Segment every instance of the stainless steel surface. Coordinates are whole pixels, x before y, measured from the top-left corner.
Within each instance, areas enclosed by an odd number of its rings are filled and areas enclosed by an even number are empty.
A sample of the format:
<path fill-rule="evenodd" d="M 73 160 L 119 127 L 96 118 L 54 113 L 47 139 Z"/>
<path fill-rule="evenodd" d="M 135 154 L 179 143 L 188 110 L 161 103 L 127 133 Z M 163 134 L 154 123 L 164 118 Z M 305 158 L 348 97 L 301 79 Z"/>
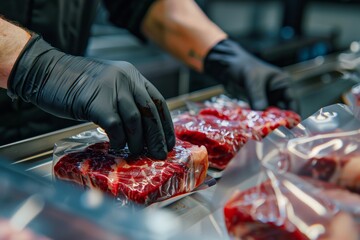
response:
<path fill-rule="evenodd" d="M 315 59 L 290 66 L 285 68 L 292 77 L 293 92 L 292 95 L 298 100 L 299 108 L 298 113 L 304 118 L 305 118 L 311 115 L 321 108 L 330 105 L 343 102 L 342 97 L 343 93 L 347 92 L 351 87 L 360 81 L 359 67 L 355 64 L 348 64 L 352 61 L 344 61 L 347 59 L 353 59 L 352 54 L 350 53 L 340 53 L 323 57 L 319 57 Z"/>
<path fill-rule="evenodd" d="M 36 160 L 36 158 L 40 157 L 47 154 L 54 146 L 55 142 L 63 138 L 69 137 L 78 133 L 91 129 L 95 128 L 95 125 L 91 123 L 84 124 L 78 125 L 60 130 L 42 135 L 27 139 L 1 146 L 0 147 L 0 155 L 7 158 L 12 161 L 16 161 L 18 163 Z"/>

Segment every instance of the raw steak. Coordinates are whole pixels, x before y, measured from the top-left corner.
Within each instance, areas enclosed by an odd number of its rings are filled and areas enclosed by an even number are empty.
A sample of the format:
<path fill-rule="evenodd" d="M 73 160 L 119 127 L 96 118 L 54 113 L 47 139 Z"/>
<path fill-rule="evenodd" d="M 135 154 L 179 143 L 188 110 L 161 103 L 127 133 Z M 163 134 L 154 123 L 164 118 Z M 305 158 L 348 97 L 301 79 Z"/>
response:
<path fill-rule="evenodd" d="M 208 151 L 209 159 L 209 166 L 218 169 L 224 169 L 236 153 L 246 142 L 249 136 L 254 135 L 246 131 L 238 122 L 234 122 L 220 119 L 216 117 L 204 115 L 195 116 L 185 113 L 178 116 L 173 119 L 176 135 L 179 139 L 190 142 L 196 145 L 204 145 Z"/>
<path fill-rule="evenodd" d="M 306 164 L 299 170 L 298 174 L 303 176 L 307 176 L 311 177 L 328 182 L 334 183 L 342 187 L 345 187 L 354 192 L 360 193 L 360 151 L 346 156 L 340 156 L 332 155 L 321 157 L 314 157 L 308 160 Z"/>
<path fill-rule="evenodd" d="M 282 110 L 278 108 L 274 107 L 270 107 L 264 111 L 255 111 L 250 109 L 246 109 L 239 106 L 232 105 L 231 107 L 211 107 L 203 109 L 198 113 L 201 115 L 212 115 L 224 120 L 239 121 L 248 129 L 253 129 L 256 133 L 262 137 L 264 137 L 280 126 L 284 126 L 288 128 L 291 128 L 297 125 L 301 120 L 300 116 L 294 112 L 286 110 Z M 254 139 L 257 139 L 255 135 Z"/>
<path fill-rule="evenodd" d="M 358 234 L 355 225 L 351 216 L 343 212 L 339 212 L 333 203 L 324 198 L 320 195 L 310 194 L 301 190 L 295 185 L 289 182 L 276 183 L 276 190 L 269 180 L 265 182 L 242 192 L 236 193 L 226 204 L 224 208 L 224 214 L 226 226 L 230 234 L 237 239 L 252 240 L 286 240 L 290 239 L 295 240 L 326 239 L 357 239 Z M 348 229 L 344 233 L 343 229 Z"/>
<path fill-rule="evenodd" d="M 105 142 L 92 145 L 82 151 L 70 153 L 64 156 L 58 161 L 54 167 L 54 173 L 57 178 L 64 180 L 75 182 L 81 185 L 97 189 L 110 194 L 124 201 L 124 204 L 128 200 L 141 204 L 149 204 L 153 202 L 163 200 L 179 194 L 191 191 L 202 183 L 206 176 L 208 165 L 208 159 L 207 152 L 204 146 L 199 147 L 177 139 L 176 145 L 173 150 L 169 153 L 166 160 L 155 160 L 145 156 L 137 157 L 131 156 L 127 150 L 124 150 L 115 152 L 109 149 L 109 143 Z"/>

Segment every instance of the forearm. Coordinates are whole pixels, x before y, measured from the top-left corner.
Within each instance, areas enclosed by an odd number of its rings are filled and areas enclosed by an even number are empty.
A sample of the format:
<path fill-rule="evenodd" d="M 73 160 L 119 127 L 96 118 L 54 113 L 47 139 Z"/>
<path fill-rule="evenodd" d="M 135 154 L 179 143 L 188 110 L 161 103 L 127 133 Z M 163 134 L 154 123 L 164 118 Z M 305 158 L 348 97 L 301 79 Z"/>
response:
<path fill-rule="evenodd" d="M 30 37 L 30 34 L 23 29 L 5 20 L 0 17 L 0 88 L 7 88 L 7 82 L 12 69 L 15 63 L 23 48 L 26 44 Z"/>
<path fill-rule="evenodd" d="M 228 36 L 217 26 L 212 22 L 206 16 L 193 0 L 158 0 L 151 6 L 142 23 L 142 31 L 145 35 L 145 36 L 153 41 L 194 69 L 200 72 L 203 72 L 203 60 L 210 49 L 217 43 Z"/>

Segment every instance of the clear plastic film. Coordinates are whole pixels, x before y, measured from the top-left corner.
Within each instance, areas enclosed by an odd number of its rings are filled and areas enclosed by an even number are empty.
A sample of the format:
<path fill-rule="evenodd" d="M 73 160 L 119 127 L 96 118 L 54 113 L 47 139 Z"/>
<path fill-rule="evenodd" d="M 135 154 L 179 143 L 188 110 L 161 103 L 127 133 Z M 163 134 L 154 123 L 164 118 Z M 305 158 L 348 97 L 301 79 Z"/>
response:
<path fill-rule="evenodd" d="M 350 90 L 343 95 L 343 99 L 345 103 L 351 107 L 354 112 L 354 115 L 358 118 L 360 119 L 360 83 L 355 85 L 354 85 Z"/>
<path fill-rule="evenodd" d="M 356 192 L 360 192 L 360 122 L 353 114 L 349 108 L 344 105 L 337 104 L 323 108 L 305 120 L 295 128 L 289 131 L 279 130 L 264 140 L 264 157 L 262 160 L 265 164 L 276 168 L 282 171 L 289 171 L 302 176 L 306 176 L 338 185 Z"/>
<path fill-rule="evenodd" d="M 295 126 L 299 123 L 301 119 L 299 115 L 292 111 L 286 110 L 282 110 L 278 108 L 274 107 L 269 107 L 263 111 L 256 111 L 251 109 L 245 104 L 243 102 L 228 98 L 223 95 L 221 96 L 212 98 L 211 100 L 204 103 L 205 107 L 199 111 L 199 114 L 206 115 L 213 115 L 218 117 L 222 119 L 236 121 L 240 122 L 244 125 L 246 129 L 250 129 L 254 136 L 252 136 L 252 139 L 259 140 L 259 136 L 261 138 L 266 136 L 274 130 L 280 126 L 284 126 L 288 128 L 291 128 Z"/>
<path fill-rule="evenodd" d="M 356 187 L 359 186 L 359 165 L 358 161 L 360 124 L 350 109 L 344 105 L 338 104 L 323 108 L 290 130 L 284 127 L 279 127 L 260 142 L 250 139 L 235 156 L 223 173 L 222 177 L 218 183 L 214 194 L 213 201 L 214 214 L 207 219 L 216 218 L 212 221 L 202 222 L 204 228 L 213 229 L 220 237 L 225 235 L 218 229 L 226 229 L 231 238 L 242 239 L 359 239 L 360 196 Z M 322 157 L 330 157 L 331 161 L 308 162 L 315 156 Z M 317 169 L 330 169 L 321 174 Z M 328 179 L 322 178 L 331 172 Z"/>
<path fill-rule="evenodd" d="M 180 139 L 190 142 L 196 145 L 204 145 L 208 151 L 209 157 L 209 166 L 220 170 L 224 169 L 237 152 L 246 142 L 250 136 L 248 131 L 244 131 L 240 123 L 232 121 L 223 120 L 213 116 L 201 115 L 194 116 L 188 113 L 183 113 L 173 118 L 176 136 Z"/>
<path fill-rule="evenodd" d="M 350 192 L 335 185 L 307 177 L 300 176 L 284 171 L 263 165 L 261 160 L 266 157 L 263 153 L 264 143 L 250 140 L 238 153 L 225 171 L 216 188 L 213 199 L 213 208 L 218 210 L 208 219 L 215 218 L 213 221 L 203 222 L 203 228 L 215 232 L 224 239 L 296 239 L 335 239 L 358 239 L 358 224 L 355 218 L 359 216 L 360 197 L 356 194 Z M 221 229 L 226 229 L 220 234 Z"/>
<path fill-rule="evenodd" d="M 130 154 L 126 148 L 122 150 L 113 150 L 109 148 L 108 140 L 104 132 L 99 128 L 94 130 L 88 131 L 64 140 L 56 144 L 54 155 L 53 174 L 56 179 L 73 182 L 80 186 L 87 188 L 98 189 L 117 199 L 117 204 L 122 206 L 127 205 L 147 205 L 157 202 L 167 200 L 171 198 L 191 192 L 204 183 L 206 176 L 208 165 L 208 156 L 205 147 L 201 146 L 195 146 L 189 143 L 177 140 L 176 145 L 173 150 L 169 153 L 166 160 L 158 160 L 152 159 L 145 154 L 141 156 L 134 156 Z"/>
<path fill-rule="evenodd" d="M 0 239 L 87 239 L 92 240 L 105 239 L 128 240 L 159 239 L 159 235 L 166 239 L 172 239 L 177 235 L 181 235 L 181 222 L 177 221 L 176 216 L 163 209 L 153 209 L 149 212 L 132 210 L 127 208 L 114 208 L 113 199 L 95 190 L 79 191 L 72 186 L 63 182 L 49 182 L 29 173 L 25 175 L 23 169 L 13 165 L 1 158 L 0 167 Z"/>
<path fill-rule="evenodd" d="M 286 174 L 279 174 L 267 169 L 264 173 L 264 181 L 243 191 L 235 192 L 224 207 L 224 215 L 225 223 L 230 235 L 237 239 L 292 239 L 297 240 L 334 239 L 358 239 L 358 234 L 357 225 L 351 214 L 339 209 L 337 205 L 326 194 L 320 194 L 319 189 L 294 175 Z"/>
<path fill-rule="evenodd" d="M 209 175 L 221 177 L 221 172 L 216 173 L 212 169 L 223 170 L 243 145 L 250 139 L 260 140 L 272 131 L 280 126 L 293 127 L 300 121 L 300 116 L 291 111 L 287 111 L 274 108 L 269 108 L 264 111 L 255 111 L 250 109 L 246 103 L 221 95 L 203 103 L 189 102 L 187 104 L 188 111 L 174 116 L 175 132 L 180 139 L 199 145 L 203 145 L 207 148 L 209 155 L 209 167 L 210 165 Z"/>

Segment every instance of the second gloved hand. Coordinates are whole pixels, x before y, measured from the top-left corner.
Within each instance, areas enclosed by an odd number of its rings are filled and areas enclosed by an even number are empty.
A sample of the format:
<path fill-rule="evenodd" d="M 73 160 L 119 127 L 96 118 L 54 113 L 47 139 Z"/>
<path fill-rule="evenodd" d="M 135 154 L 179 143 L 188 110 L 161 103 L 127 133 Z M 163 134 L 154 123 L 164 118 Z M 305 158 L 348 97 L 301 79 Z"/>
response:
<path fill-rule="evenodd" d="M 173 124 L 165 100 L 155 87 L 140 74 L 131 64 L 124 62 L 115 67 L 101 62 L 80 57 L 71 56 L 59 51 L 48 44 L 39 36 L 34 34 L 24 49 L 13 69 L 8 82 L 8 94 L 13 98 L 21 97 L 24 101 L 33 103 L 48 112 L 57 116 L 65 118 L 91 121 L 102 127 L 108 135 L 112 147 L 121 148 L 127 143 L 130 151 L 135 154 L 140 154 L 146 146 L 150 154 L 157 159 L 165 159 L 168 151 L 172 149 L 175 143 Z"/>
<path fill-rule="evenodd" d="M 290 76 L 279 68 L 276 67 L 262 61 L 253 56 L 240 47 L 237 43 L 229 39 L 225 39 L 213 47 L 209 52 L 204 60 L 204 72 L 224 84 L 234 84 L 244 89 L 251 106 L 254 109 L 261 110 L 269 106 L 276 106 L 288 109 L 297 107 L 289 92 Z"/>

